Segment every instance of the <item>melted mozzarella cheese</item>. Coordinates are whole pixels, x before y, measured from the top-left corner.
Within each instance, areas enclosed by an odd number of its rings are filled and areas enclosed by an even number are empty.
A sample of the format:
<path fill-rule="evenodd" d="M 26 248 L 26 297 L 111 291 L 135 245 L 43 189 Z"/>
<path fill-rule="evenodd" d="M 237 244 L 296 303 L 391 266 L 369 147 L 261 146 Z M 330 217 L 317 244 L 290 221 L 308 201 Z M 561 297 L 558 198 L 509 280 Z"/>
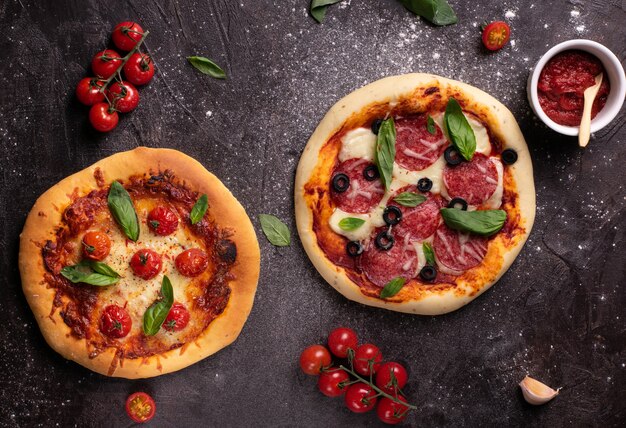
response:
<path fill-rule="evenodd" d="M 409 184 L 416 185 L 419 179 L 426 177 L 432 181 L 433 185 L 431 191 L 433 193 L 440 193 L 444 187 L 443 182 L 443 170 L 446 163 L 442 154 L 432 165 L 421 171 L 411 171 L 401 167 L 396 163 L 394 163 L 393 175 L 394 181 L 391 185 L 395 184 L 396 180 L 403 182 L 396 188 L 400 188 Z"/>
<path fill-rule="evenodd" d="M 341 150 L 338 157 L 339 157 L 340 162 L 355 158 L 361 158 L 369 161 L 373 161 L 375 152 L 377 137 L 370 129 L 361 127 L 350 131 L 343 136 Z"/>
<path fill-rule="evenodd" d="M 388 197 L 387 195 L 376 208 L 369 213 L 363 214 L 349 213 L 337 208 L 330 217 L 329 222 L 330 227 L 334 232 L 343 236 L 353 241 L 363 241 L 369 238 L 373 230 L 374 229 L 385 224 L 382 216 Z M 366 222 L 355 230 L 351 231 L 342 230 L 338 223 L 344 219 L 349 217 L 362 219 Z"/>
<path fill-rule="evenodd" d="M 485 203 L 486 207 L 489 209 L 499 209 L 502 203 L 503 191 L 503 166 L 500 160 L 495 157 L 491 157 L 490 159 L 494 164 L 496 168 L 498 176 L 497 181 L 497 185 L 496 189 L 492 195 Z"/>

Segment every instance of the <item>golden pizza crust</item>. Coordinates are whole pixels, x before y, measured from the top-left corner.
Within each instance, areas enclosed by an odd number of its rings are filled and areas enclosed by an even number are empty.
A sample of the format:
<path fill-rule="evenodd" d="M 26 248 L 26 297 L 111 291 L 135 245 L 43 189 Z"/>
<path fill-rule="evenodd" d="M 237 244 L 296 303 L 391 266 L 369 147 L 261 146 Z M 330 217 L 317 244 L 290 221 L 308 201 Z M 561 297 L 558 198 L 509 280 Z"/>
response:
<path fill-rule="evenodd" d="M 437 315 L 453 311 L 470 302 L 484 292 L 504 274 L 519 253 L 529 234 L 534 221 L 536 205 L 532 165 L 527 145 L 514 117 L 506 107 L 490 95 L 472 86 L 435 75 L 416 73 L 385 78 L 365 86 L 349 94 L 334 105 L 328 112 L 318 126 L 305 147 L 296 172 L 295 189 L 295 202 L 296 222 L 301 241 L 311 261 L 326 281 L 347 298 L 364 304 L 401 312 L 429 315 Z M 427 291 L 400 301 L 390 301 L 368 296 L 346 274 L 345 269 L 337 266 L 328 259 L 318 244 L 316 235 L 313 229 L 313 216 L 305 197 L 305 186 L 313 174 L 318 161 L 318 155 L 326 142 L 356 116 L 365 111 L 380 111 L 380 105 L 388 103 L 388 112 L 400 101 L 412 97 L 409 102 L 417 112 L 426 105 L 419 97 L 426 89 L 437 87 L 444 101 L 450 96 L 463 99 L 465 110 L 480 111 L 482 117 L 487 119 L 488 128 L 503 144 L 503 149 L 511 148 L 517 151 L 518 159 L 514 165 L 508 167 L 517 185 L 520 216 L 519 225 L 525 230 L 512 245 L 506 243 L 500 234 L 491 240 L 485 261 L 497 258 L 501 254 L 502 265 L 498 271 L 488 275 L 492 279 L 474 285 L 460 279 L 456 287 L 449 287 L 442 290 L 434 286 L 432 292 Z M 401 300 L 405 294 L 401 291 L 396 300 Z"/>
<path fill-rule="evenodd" d="M 184 368 L 224 348 L 237 338 L 252 308 L 260 270 L 260 253 L 255 231 L 244 209 L 223 183 L 194 159 L 178 151 L 170 149 L 154 149 L 141 147 L 133 150 L 112 155 L 79 172 L 64 179 L 45 192 L 36 202 L 29 214 L 20 239 L 19 265 L 24 293 L 48 344 L 63 356 L 101 374 L 129 378 L 142 378 L 156 376 Z M 49 240 L 54 240 L 57 226 L 61 223 L 63 210 L 71 203 L 71 193 L 83 195 L 99 187 L 94 175 L 98 167 L 101 172 L 100 185 L 107 185 L 116 180 L 125 180 L 134 175 L 170 170 L 192 190 L 208 194 L 210 216 L 218 221 L 218 227 L 230 229 L 233 233 L 230 238 L 236 245 L 238 258 L 230 270 L 236 279 L 228 282 L 231 292 L 228 303 L 222 314 L 212 321 L 204 332 L 192 342 L 170 351 L 144 358 L 128 359 L 121 360 L 113 373 L 109 372 L 115 357 L 115 348 L 108 348 L 94 358 L 90 358 L 86 340 L 74 337 L 57 310 L 51 315 L 55 290 L 48 287 L 44 281 L 45 269 L 42 256 L 42 246 Z"/>

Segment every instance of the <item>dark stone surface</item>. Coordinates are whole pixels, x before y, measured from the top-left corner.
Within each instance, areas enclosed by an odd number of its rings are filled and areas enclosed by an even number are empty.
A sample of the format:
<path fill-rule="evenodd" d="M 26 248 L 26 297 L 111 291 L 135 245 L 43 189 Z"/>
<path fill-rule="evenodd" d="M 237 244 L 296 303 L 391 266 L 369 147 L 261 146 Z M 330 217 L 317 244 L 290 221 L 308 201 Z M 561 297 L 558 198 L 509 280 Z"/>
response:
<path fill-rule="evenodd" d="M 351 415 L 338 400 L 324 398 L 316 389 L 315 380 L 300 373 L 296 364 L 300 351 L 340 324 L 355 327 L 362 340 L 378 343 L 387 358 L 403 361 L 410 368 L 409 398 L 420 407 L 407 421 L 412 426 L 542 425 L 618 426 L 626 420 L 626 240 L 626 147 L 625 114 L 595 136 L 587 150 L 577 149 L 575 139 L 562 137 L 547 129 L 530 113 L 524 90 L 529 68 L 550 46 L 568 39 L 582 37 L 597 40 L 625 59 L 625 3 L 619 0 L 571 1 L 450 1 L 459 15 L 459 24 L 438 29 L 409 14 L 397 1 L 347 2 L 329 9 L 326 22 L 319 26 L 306 14 L 307 0 L 240 0 L 121 2 L 3 0 L 0 4 L 0 123 L 1 159 L 0 240 L 2 297 L 0 315 L 0 424 L 8 426 L 130 425 L 122 406 L 128 393 L 142 389 L 151 393 L 159 404 L 154 426 L 305 426 L 376 425 L 376 415 Z M 382 76 L 422 70 L 462 80 L 488 91 L 509 106 L 519 121 L 534 159 L 538 207 L 536 225 L 520 257 L 497 285 L 464 309 L 441 317 L 418 317 L 369 308 L 345 300 L 319 277 L 296 239 L 290 248 L 274 248 L 261 237 L 262 272 L 254 309 L 239 339 L 225 350 L 181 372 L 143 381 L 104 378 L 60 357 L 45 344 L 23 296 L 17 267 L 18 237 L 30 207 L 42 192 L 64 177 L 112 153 L 142 145 L 177 148 L 193 156 L 223 180 L 248 210 L 258 229 L 258 213 L 273 213 L 286 220 L 294 233 L 292 185 L 299 153 L 326 110 L 343 95 Z M 140 108 L 123 118 L 116 131 L 100 136 L 87 124 L 87 110 L 74 101 L 74 86 L 87 72 L 92 55 L 106 45 L 113 25 L 129 17 L 151 31 L 147 45 L 157 64 L 157 78 L 141 91 Z M 481 47 L 478 27 L 485 20 L 506 19 L 511 23 L 515 44 L 491 55 Z M 544 407 L 532 407 L 523 402 L 517 383 L 528 373 L 563 391 L 555 400 Z M 185 62 L 185 55 L 206 55 L 224 66 L 230 78 L 221 82 L 199 74 Z"/>

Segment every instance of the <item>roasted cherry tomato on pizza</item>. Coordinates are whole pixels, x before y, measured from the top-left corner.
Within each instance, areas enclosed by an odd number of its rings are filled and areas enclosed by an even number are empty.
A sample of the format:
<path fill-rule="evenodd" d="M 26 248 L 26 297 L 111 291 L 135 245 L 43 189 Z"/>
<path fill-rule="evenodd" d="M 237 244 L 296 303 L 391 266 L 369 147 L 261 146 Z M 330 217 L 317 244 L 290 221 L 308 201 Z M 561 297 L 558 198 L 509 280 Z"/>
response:
<path fill-rule="evenodd" d="M 135 275 L 146 280 L 154 278 L 160 271 L 162 266 L 162 259 L 160 254 L 150 249 L 141 249 L 133 255 L 130 261 L 130 265 Z"/>
<path fill-rule="evenodd" d="M 109 254 L 111 246 L 110 239 L 106 233 L 99 231 L 89 231 L 83 235 L 82 244 L 83 256 L 88 259 L 92 260 L 101 261 Z"/>
<path fill-rule="evenodd" d="M 175 260 L 175 264 L 178 271 L 183 275 L 187 277 L 195 277 L 204 271 L 208 265 L 208 256 L 204 251 L 196 248 L 192 248 L 184 251 L 177 256 Z"/>
<path fill-rule="evenodd" d="M 172 234 L 178 228 L 178 217 L 172 209 L 162 206 L 157 206 L 156 208 L 152 209 L 148 215 L 148 226 L 156 235 L 165 236 Z"/>
<path fill-rule="evenodd" d="M 482 34 L 482 40 L 484 45 L 488 50 L 495 51 L 501 49 L 509 41 L 510 35 L 510 28 L 508 24 L 502 21 L 496 21 L 484 26 Z"/>
<path fill-rule="evenodd" d="M 155 402 L 151 396 L 144 392 L 137 392 L 132 394 L 127 398 L 125 407 L 128 415 L 134 422 L 139 423 L 147 422 L 154 417 L 156 410 Z"/>
<path fill-rule="evenodd" d="M 172 306 L 169 312 L 162 325 L 165 330 L 170 331 L 180 331 L 184 329 L 190 321 L 190 314 L 186 307 L 182 303 L 175 302 Z"/>
<path fill-rule="evenodd" d="M 132 326 L 132 320 L 127 310 L 121 306 L 115 305 L 109 305 L 103 309 L 100 319 L 100 331 L 105 335 L 111 338 L 122 338 L 128 335 Z"/>

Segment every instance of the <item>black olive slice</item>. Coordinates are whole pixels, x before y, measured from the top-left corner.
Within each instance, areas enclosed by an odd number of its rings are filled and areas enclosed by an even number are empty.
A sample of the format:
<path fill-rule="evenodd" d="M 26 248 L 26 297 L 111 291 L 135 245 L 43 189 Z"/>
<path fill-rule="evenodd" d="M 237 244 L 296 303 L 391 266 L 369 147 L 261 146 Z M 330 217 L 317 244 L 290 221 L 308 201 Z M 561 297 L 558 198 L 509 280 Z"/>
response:
<path fill-rule="evenodd" d="M 347 254 L 352 257 L 354 257 L 358 256 L 363 253 L 364 249 L 363 245 L 358 241 L 351 241 L 347 243 L 346 248 Z"/>
<path fill-rule="evenodd" d="M 419 274 L 421 279 L 425 281 L 431 281 L 435 279 L 437 275 L 437 271 L 435 267 L 428 265 L 426 265 L 421 269 Z"/>
<path fill-rule="evenodd" d="M 393 226 L 397 224 L 401 221 L 402 217 L 402 211 L 396 206 L 391 205 L 385 208 L 383 214 L 383 219 L 387 225 Z"/>
<path fill-rule="evenodd" d="M 371 129 L 374 134 L 378 135 L 379 130 L 381 125 L 382 125 L 383 120 L 381 119 L 377 119 L 373 121 L 371 125 Z"/>
<path fill-rule="evenodd" d="M 382 231 L 377 235 L 375 239 L 375 243 L 378 248 L 382 250 L 388 250 L 392 248 L 394 244 L 394 240 L 395 241 L 393 237 L 388 231 L 384 230 L 385 231 Z"/>
<path fill-rule="evenodd" d="M 348 189 L 350 185 L 350 181 L 348 176 L 346 174 L 342 173 L 338 173 L 333 177 L 332 182 L 332 186 L 335 191 L 340 193 L 344 192 Z"/>
<path fill-rule="evenodd" d="M 506 165 L 510 165 L 514 164 L 517 160 L 518 159 L 518 155 L 516 151 L 512 149 L 504 149 L 501 154 L 501 158 L 502 162 Z"/>
<path fill-rule="evenodd" d="M 467 210 L 468 204 L 464 199 L 457 197 L 451 199 L 447 206 L 449 208 L 458 208 L 465 211 Z"/>
<path fill-rule="evenodd" d="M 417 185 L 418 190 L 422 192 L 427 192 L 431 190 L 433 185 L 432 180 L 426 177 L 419 179 Z"/>
<path fill-rule="evenodd" d="M 463 159 L 462 158 L 460 154 L 456 148 L 452 146 L 449 146 L 444 152 L 444 157 L 448 165 L 453 166 L 455 166 L 461 163 Z"/>
<path fill-rule="evenodd" d="M 369 165 L 363 170 L 363 174 L 364 178 L 368 181 L 373 181 L 379 178 L 379 173 L 378 168 L 374 165 Z"/>

